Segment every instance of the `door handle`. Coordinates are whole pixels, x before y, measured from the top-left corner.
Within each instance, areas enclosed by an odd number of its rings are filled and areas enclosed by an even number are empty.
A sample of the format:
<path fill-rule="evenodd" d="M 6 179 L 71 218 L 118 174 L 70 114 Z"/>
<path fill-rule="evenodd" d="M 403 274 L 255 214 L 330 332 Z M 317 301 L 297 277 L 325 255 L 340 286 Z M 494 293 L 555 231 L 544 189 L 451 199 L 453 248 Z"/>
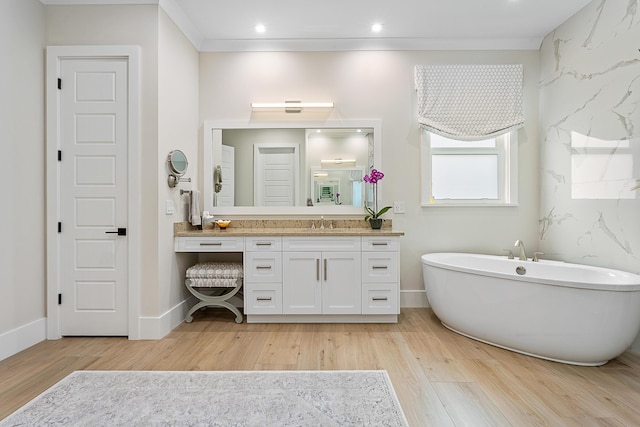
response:
<path fill-rule="evenodd" d="M 126 228 L 118 228 L 117 231 L 108 231 L 104 233 L 106 234 L 116 234 L 119 236 L 126 236 Z"/>

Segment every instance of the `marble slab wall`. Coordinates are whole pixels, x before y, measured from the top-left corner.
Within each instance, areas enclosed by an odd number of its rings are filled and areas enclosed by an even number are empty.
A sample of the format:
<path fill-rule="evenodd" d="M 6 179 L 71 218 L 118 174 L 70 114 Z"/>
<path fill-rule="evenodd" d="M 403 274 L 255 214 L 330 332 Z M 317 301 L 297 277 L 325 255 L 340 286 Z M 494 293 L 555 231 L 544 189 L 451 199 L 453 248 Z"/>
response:
<path fill-rule="evenodd" d="M 613 268 L 640 273 L 640 189 L 634 189 L 640 182 L 640 12 L 637 0 L 595 0 L 546 37 L 541 48 L 540 110 L 541 136 L 541 193 L 539 229 L 539 246 L 547 258 Z"/>

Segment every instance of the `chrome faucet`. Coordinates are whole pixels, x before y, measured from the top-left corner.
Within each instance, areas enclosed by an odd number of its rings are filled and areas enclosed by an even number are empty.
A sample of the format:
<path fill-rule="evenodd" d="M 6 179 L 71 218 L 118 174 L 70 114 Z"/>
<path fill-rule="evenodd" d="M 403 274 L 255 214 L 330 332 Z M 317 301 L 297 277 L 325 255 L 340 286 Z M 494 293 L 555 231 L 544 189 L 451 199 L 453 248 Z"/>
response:
<path fill-rule="evenodd" d="M 519 261 L 520 260 L 527 260 L 524 244 L 522 241 L 518 240 L 517 239 L 513 247 L 519 247 L 520 249 Z"/>

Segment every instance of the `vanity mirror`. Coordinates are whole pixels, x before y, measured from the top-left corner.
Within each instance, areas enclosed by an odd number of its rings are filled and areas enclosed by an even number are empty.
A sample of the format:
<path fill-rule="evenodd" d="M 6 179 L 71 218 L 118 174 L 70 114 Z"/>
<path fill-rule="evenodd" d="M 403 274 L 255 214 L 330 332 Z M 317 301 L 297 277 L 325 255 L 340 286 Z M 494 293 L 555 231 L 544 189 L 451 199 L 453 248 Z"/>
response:
<path fill-rule="evenodd" d="M 187 179 L 181 178 L 186 172 L 188 167 L 188 162 L 185 154 L 180 150 L 174 150 L 169 153 L 167 158 L 168 170 L 169 168 L 168 183 L 169 187 L 173 188 L 176 187 L 177 183 L 181 181 L 185 181 L 190 182 L 190 178 Z"/>
<path fill-rule="evenodd" d="M 368 187 L 361 179 L 372 167 L 380 169 L 381 149 L 381 129 L 379 120 L 325 121 L 248 122 L 242 121 L 204 122 L 204 154 L 203 175 L 204 209 L 210 211 L 215 215 L 352 215 L 362 215 Z"/>

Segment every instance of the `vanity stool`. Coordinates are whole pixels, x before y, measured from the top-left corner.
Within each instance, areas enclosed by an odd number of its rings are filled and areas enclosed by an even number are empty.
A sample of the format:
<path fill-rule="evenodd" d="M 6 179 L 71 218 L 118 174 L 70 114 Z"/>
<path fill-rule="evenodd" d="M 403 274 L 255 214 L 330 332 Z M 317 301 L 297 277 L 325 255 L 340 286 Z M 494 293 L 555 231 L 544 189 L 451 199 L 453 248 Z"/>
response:
<path fill-rule="evenodd" d="M 186 274 L 185 286 L 200 302 L 193 306 L 186 315 L 185 322 L 190 323 L 193 319 L 193 313 L 203 307 L 225 307 L 236 315 L 235 323 L 243 323 L 243 316 L 238 309 L 227 301 L 233 297 L 241 290 L 243 283 L 243 264 L 240 262 L 203 262 L 195 265 L 187 269 Z"/>

